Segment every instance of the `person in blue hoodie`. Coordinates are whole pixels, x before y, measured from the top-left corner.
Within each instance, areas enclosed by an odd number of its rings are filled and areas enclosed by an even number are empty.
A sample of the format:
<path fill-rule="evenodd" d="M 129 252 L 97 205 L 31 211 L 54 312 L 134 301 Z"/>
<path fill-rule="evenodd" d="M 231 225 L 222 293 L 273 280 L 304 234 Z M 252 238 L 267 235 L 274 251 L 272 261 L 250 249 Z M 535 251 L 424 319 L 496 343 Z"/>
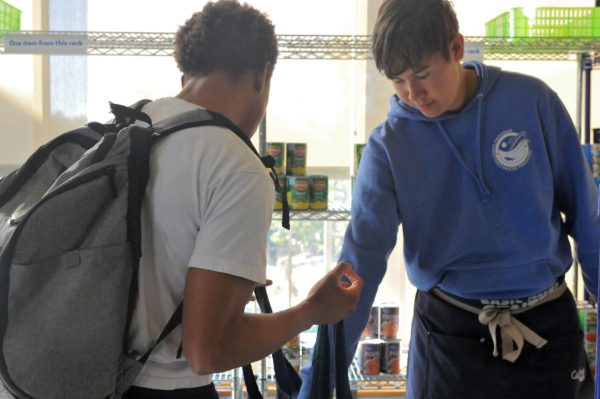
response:
<path fill-rule="evenodd" d="M 539 79 L 476 62 L 460 63 L 466 49 L 451 2 L 444 0 L 385 0 L 380 8 L 373 35 L 373 51 L 376 67 L 391 80 L 395 92 L 387 119 L 373 130 L 363 155 L 357 177 L 351 215 L 340 259 L 353 265 L 365 283 L 356 312 L 344 321 L 349 363 L 356 350 L 379 285 L 386 271 L 388 258 L 395 245 L 399 225 L 403 230 L 406 271 L 417 290 L 408 359 L 407 399 L 477 399 L 536 398 L 551 399 L 592 398 L 594 385 L 584 350 L 574 297 L 565 284 L 564 277 L 574 261 L 568 237 L 574 238 L 586 288 L 591 295 L 597 288 L 600 233 L 600 220 L 596 213 L 597 193 L 574 126 L 558 95 Z M 304 382 L 299 398 L 306 399 L 311 391 L 311 367 L 301 370 Z"/>

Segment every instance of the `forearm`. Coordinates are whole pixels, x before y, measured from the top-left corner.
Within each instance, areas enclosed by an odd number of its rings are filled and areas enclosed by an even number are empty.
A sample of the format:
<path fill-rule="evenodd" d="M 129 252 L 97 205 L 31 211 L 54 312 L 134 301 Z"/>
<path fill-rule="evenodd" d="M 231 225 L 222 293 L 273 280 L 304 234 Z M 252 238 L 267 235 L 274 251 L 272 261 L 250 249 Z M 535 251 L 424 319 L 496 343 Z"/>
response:
<path fill-rule="evenodd" d="M 280 312 L 269 314 L 259 314 L 245 313 L 224 330 L 215 344 L 212 366 L 212 370 L 204 370 L 203 374 L 225 371 L 236 367 L 241 364 L 247 364 L 265 357 L 274 352 L 295 336 L 312 326 L 315 322 L 313 314 L 306 303 L 301 304 Z"/>
<path fill-rule="evenodd" d="M 198 374 L 208 374 L 228 370 L 265 357 L 276 350 L 296 335 L 315 324 L 324 324 L 336 322 L 346 317 L 354 311 L 362 288 L 362 281 L 352 270 L 348 264 L 339 264 L 313 286 L 306 299 L 298 305 L 280 312 L 269 314 L 250 314 L 243 311 L 254 286 L 252 282 L 235 276 L 198 269 L 188 270 L 183 312 L 182 333 L 183 349 L 189 365 Z M 342 276 L 346 276 L 350 282 L 341 282 Z"/>

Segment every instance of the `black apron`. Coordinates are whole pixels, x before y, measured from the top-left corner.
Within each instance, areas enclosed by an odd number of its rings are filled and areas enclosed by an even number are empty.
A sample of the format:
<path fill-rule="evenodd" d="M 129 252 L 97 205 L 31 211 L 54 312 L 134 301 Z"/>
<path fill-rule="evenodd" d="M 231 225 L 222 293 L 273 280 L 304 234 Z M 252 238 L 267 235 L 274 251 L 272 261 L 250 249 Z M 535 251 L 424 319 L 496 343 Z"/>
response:
<path fill-rule="evenodd" d="M 549 342 L 539 350 L 526 342 L 518 359 L 513 363 L 493 356 L 494 346 L 487 326 L 480 324 L 476 315 L 446 302 L 433 293 L 418 291 L 416 299 L 412 327 L 407 374 L 407 399 L 593 399 L 594 384 L 583 346 L 583 336 L 580 330 L 576 306 L 572 295 L 568 290 L 558 298 L 516 315 L 517 319 Z"/>

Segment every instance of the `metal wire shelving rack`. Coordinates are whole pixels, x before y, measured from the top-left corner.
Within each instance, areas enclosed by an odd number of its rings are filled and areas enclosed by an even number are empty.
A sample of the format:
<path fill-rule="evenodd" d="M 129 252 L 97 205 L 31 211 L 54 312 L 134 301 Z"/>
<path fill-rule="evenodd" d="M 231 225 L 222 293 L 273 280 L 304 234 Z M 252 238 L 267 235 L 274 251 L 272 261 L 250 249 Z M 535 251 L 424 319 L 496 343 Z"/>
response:
<path fill-rule="evenodd" d="M 319 221 L 344 221 L 350 219 L 350 210 L 343 207 L 334 206 L 323 210 L 315 210 L 311 209 L 305 210 L 290 210 L 290 220 Z M 282 211 L 276 210 L 273 214 L 273 220 L 279 220 L 282 218 Z"/>
<path fill-rule="evenodd" d="M 85 50 L 87 55 L 134 56 L 171 56 L 173 51 L 173 33 L 159 32 L 123 32 L 25 31 L 12 32 L 8 31 L 0 31 L 0 54 L 7 53 L 4 36 L 16 34 L 34 40 L 38 37 L 50 38 L 55 37 L 71 37 L 85 40 L 86 45 Z M 485 58 L 489 60 L 575 60 L 578 54 L 591 53 L 600 53 L 600 38 L 570 37 L 521 38 L 481 37 L 471 36 L 465 38 L 467 43 L 483 42 Z M 278 35 L 280 59 L 317 60 L 329 59 L 334 60 L 366 60 L 371 58 L 371 36 L 365 35 Z"/>

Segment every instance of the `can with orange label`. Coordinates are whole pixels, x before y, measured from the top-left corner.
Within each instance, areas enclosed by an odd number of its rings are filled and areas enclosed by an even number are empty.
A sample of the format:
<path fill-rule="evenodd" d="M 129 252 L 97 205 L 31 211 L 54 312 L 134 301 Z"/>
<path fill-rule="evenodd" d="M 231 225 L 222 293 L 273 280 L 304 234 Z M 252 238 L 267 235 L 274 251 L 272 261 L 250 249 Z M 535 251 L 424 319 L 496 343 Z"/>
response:
<path fill-rule="evenodd" d="M 363 375 L 375 375 L 379 374 L 381 370 L 380 366 L 381 358 L 381 348 L 382 342 L 377 339 L 359 341 L 358 364 L 360 370 Z"/>
<path fill-rule="evenodd" d="M 362 334 L 362 338 L 367 339 L 371 339 L 378 338 L 379 332 L 379 308 L 376 306 L 371 307 L 369 318 L 367 324 L 364 329 Z"/>
<path fill-rule="evenodd" d="M 295 336 L 282 347 L 282 351 L 292 367 L 298 372 L 300 367 L 301 357 L 301 349 L 300 338 L 299 336 Z"/>
<path fill-rule="evenodd" d="M 385 340 L 382 342 L 381 355 L 381 372 L 387 374 L 400 374 L 400 340 Z"/>
<path fill-rule="evenodd" d="M 397 337 L 398 330 L 399 326 L 399 307 L 396 305 L 381 305 L 380 308 L 380 333 L 379 335 L 381 339 L 393 339 Z"/>

